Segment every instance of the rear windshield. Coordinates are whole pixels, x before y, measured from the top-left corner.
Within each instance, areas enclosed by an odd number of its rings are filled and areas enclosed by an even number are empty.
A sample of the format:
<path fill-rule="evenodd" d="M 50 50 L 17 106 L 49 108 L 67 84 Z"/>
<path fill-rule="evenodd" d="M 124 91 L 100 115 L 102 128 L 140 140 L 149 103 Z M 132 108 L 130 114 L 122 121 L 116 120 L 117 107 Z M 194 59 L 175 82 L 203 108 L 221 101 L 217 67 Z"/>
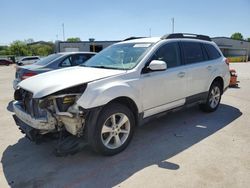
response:
<path fill-rule="evenodd" d="M 35 65 L 47 65 L 49 63 L 62 56 L 62 54 L 52 54 L 48 56 L 44 58 L 43 58 L 35 63 Z"/>

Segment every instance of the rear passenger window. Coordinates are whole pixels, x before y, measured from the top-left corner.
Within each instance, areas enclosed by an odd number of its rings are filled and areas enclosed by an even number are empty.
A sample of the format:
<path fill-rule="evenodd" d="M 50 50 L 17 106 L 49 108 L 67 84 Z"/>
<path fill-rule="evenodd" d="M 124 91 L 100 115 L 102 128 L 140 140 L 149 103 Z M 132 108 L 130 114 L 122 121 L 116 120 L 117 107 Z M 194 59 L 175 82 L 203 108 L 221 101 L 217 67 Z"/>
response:
<path fill-rule="evenodd" d="M 72 64 L 75 65 L 79 65 L 83 63 L 87 60 L 87 57 L 85 55 L 79 54 L 78 55 L 74 55 L 72 58 Z"/>
<path fill-rule="evenodd" d="M 205 56 L 204 58 L 202 48 L 200 43 L 196 42 L 182 42 L 182 44 L 184 55 L 184 59 L 186 64 L 188 64 L 200 62 L 205 61 Z"/>
<path fill-rule="evenodd" d="M 72 61 L 72 57 L 70 56 L 66 58 L 60 65 L 62 67 L 68 67 L 72 65 L 71 63 Z"/>
<path fill-rule="evenodd" d="M 158 49 L 153 58 L 153 60 L 161 60 L 166 62 L 168 68 L 175 67 L 181 65 L 180 56 L 179 47 L 178 43 L 168 43 Z"/>
<path fill-rule="evenodd" d="M 216 59 L 221 57 L 221 55 L 218 51 L 213 45 L 209 44 L 204 44 L 205 47 L 208 55 L 210 61 L 211 60 Z"/>

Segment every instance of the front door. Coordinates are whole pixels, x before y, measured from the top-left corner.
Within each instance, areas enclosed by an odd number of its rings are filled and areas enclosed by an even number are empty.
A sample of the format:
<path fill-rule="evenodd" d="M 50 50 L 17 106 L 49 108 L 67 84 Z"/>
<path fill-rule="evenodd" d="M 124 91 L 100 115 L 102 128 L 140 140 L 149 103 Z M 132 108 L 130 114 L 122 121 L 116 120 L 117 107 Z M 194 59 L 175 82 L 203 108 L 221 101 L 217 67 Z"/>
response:
<path fill-rule="evenodd" d="M 153 60 L 161 60 L 167 62 L 167 69 L 162 71 L 150 71 L 150 70 L 142 72 L 141 77 L 141 81 L 143 82 L 142 93 L 142 101 L 144 112 L 144 117 L 145 117 L 165 111 L 169 109 L 183 105 L 185 103 L 185 99 L 187 88 L 187 74 L 182 65 L 180 55 L 180 50 L 178 42 L 171 42 L 165 44 L 158 49 L 149 62 Z"/>

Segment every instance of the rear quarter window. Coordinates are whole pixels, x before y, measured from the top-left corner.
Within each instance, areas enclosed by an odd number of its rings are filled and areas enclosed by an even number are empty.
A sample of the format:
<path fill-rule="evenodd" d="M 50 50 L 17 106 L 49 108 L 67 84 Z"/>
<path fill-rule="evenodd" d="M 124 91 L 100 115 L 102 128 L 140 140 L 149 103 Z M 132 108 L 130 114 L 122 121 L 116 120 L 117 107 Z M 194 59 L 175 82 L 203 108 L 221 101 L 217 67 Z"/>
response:
<path fill-rule="evenodd" d="M 209 60 L 217 59 L 221 57 L 221 54 L 219 52 L 213 45 L 209 44 L 204 44 L 206 50 L 208 55 Z"/>

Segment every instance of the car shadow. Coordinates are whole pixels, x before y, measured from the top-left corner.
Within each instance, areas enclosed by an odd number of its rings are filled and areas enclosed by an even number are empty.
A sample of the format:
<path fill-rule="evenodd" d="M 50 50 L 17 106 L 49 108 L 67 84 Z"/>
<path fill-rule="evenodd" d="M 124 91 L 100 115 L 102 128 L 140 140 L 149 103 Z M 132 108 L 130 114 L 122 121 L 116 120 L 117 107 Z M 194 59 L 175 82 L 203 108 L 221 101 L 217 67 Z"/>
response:
<path fill-rule="evenodd" d="M 189 148 L 226 126 L 232 126 L 228 125 L 243 114 L 238 109 L 222 103 L 215 113 L 204 113 L 200 111 L 195 107 L 174 113 L 169 114 L 149 122 L 143 126 L 137 128 L 133 139 L 128 148 L 124 151 L 114 156 L 108 157 L 98 155 L 94 153 L 87 147 L 82 151 L 76 154 L 65 157 L 55 157 L 53 153 L 53 144 L 48 142 L 37 145 L 31 142 L 25 138 L 21 138 L 16 144 L 7 147 L 4 152 L 1 160 L 5 177 L 11 187 L 112 187 L 121 183 L 136 173 L 143 169 L 152 165 L 157 165 L 158 167 L 168 171 L 174 171 L 181 168 L 181 164 L 175 164 L 167 161 L 172 157 Z"/>

